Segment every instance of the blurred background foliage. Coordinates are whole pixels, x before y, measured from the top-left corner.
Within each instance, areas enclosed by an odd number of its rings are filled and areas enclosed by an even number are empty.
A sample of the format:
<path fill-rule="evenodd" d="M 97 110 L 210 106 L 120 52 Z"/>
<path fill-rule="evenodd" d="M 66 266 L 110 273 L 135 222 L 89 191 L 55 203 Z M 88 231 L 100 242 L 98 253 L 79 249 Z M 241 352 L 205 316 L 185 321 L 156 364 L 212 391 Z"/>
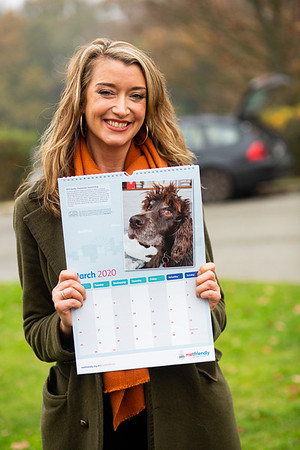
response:
<path fill-rule="evenodd" d="M 300 60 L 299 47 L 300 25 L 300 0 L 94 0 L 25 0 L 23 6 L 16 10 L 0 10 L 0 128 L 6 130 L 6 143 L 10 129 L 12 144 L 16 141 L 16 128 L 39 136 L 48 124 L 61 93 L 66 66 L 76 47 L 99 37 L 130 41 L 150 54 L 166 76 L 169 91 L 178 115 L 209 112 L 234 114 L 250 79 L 263 73 L 276 72 L 285 73 L 291 77 L 291 83 L 277 108 L 264 111 L 264 118 L 286 136 L 298 158 L 297 169 L 300 174 Z M 0 157 L 6 151 L 0 134 Z M 25 159 L 30 153 L 27 147 Z"/>

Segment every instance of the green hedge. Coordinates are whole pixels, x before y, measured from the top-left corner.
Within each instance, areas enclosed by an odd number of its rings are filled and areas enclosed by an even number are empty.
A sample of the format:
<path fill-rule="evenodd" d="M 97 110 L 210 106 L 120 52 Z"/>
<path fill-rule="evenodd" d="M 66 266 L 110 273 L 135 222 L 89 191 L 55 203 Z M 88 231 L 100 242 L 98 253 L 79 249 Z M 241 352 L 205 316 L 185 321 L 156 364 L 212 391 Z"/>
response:
<path fill-rule="evenodd" d="M 0 129 L 0 201 L 9 200 L 13 199 L 16 190 L 25 178 L 31 166 L 31 157 L 33 149 L 37 142 L 37 136 L 34 132 L 16 129 Z"/>

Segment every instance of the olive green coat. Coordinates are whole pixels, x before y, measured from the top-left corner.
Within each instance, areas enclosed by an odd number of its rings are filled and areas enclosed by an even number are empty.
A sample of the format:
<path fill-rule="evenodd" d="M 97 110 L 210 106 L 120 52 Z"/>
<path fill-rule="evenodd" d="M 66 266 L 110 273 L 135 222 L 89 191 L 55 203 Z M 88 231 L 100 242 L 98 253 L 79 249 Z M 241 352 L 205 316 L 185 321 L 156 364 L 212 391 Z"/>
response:
<path fill-rule="evenodd" d="M 14 225 L 17 241 L 17 252 L 20 278 L 23 292 L 23 312 L 25 337 L 37 356 L 43 361 L 56 362 L 51 368 L 43 390 L 43 401 L 41 421 L 43 448 L 47 450 L 100 450 L 103 446 L 103 395 L 101 374 L 76 375 L 75 356 L 72 349 L 63 348 L 60 340 L 59 329 L 59 318 L 53 306 L 51 291 L 57 283 L 60 271 L 66 267 L 61 220 L 45 213 L 38 203 L 34 191 L 26 191 L 16 201 L 14 215 Z M 149 368 L 151 382 L 145 385 L 149 449 L 162 450 L 191 450 L 195 449 L 215 450 L 219 449 L 232 450 L 241 449 L 233 409 L 230 390 L 217 362 L 205 362 L 205 363 Z M 224 298 L 223 297 L 212 313 L 214 340 L 218 337 L 225 327 L 226 319 Z M 207 260 L 212 260 L 212 255 L 209 239 L 206 232 Z M 216 351 L 218 360 L 221 353 Z"/>

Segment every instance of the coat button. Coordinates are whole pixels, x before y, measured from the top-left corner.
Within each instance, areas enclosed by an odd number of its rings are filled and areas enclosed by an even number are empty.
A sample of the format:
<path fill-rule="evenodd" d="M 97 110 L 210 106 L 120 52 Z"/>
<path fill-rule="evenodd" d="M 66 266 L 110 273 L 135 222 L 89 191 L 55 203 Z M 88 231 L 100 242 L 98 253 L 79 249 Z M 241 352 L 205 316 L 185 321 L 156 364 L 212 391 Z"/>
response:
<path fill-rule="evenodd" d="M 83 419 L 80 420 L 80 425 L 84 428 L 88 428 L 89 426 L 89 425 L 88 421 L 87 421 Z"/>

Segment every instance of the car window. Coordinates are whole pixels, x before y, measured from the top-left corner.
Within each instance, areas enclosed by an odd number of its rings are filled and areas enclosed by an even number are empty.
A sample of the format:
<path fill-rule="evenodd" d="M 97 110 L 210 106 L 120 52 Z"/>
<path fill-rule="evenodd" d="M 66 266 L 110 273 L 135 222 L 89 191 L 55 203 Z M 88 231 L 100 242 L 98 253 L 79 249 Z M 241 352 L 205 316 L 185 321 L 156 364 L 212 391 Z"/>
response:
<path fill-rule="evenodd" d="M 205 148 L 206 147 L 205 142 L 205 140 L 202 129 L 201 130 L 200 126 L 195 123 L 189 122 L 191 123 L 182 123 L 181 121 L 180 126 L 181 130 L 182 130 L 187 147 L 193 150 L 201 150 Z"/>
<path fill-rule="evenodd" d="M 263 109 L 263 107 L 267 104 L 269 99 L 271 96 L 270 92 L 267 90 L 259 90 L 257 91 L 252 93 L 250 97 L 247 101 L 245 105 L 245 109 L 250 116 L 253 115 Z"/>
<path fill-rule="evenodd" d="M 240 131 L 237 126 L 229 123 L 227 124 L 215 123 L 217 124 L 210 124 L 205 126 L 205 130 L 206 136 L 210 146 L 228 146 L 236 144 L 240 139 Z"/>

